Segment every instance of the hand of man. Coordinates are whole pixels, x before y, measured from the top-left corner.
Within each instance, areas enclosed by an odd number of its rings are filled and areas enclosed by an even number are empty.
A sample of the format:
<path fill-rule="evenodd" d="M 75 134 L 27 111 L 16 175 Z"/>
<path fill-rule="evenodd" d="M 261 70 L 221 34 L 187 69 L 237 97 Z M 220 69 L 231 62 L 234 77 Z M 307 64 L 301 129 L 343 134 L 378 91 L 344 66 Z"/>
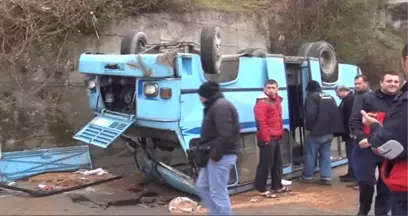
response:
<path fill-rule="evenodd" d="M 370 147 L 370 143 L 369 145 L 367 138 L 364 139 L 359 142 L 360 149 L 361 148 L 366 148 Z"/>
<path fill-rule="evenodd" d="M 371 115 L 366 112 L 363 110 L 361 110 L 362 120 L 362 122 L 363 124 L 368 126 L 374 123 L 379 123 L 379 121 Z"/>

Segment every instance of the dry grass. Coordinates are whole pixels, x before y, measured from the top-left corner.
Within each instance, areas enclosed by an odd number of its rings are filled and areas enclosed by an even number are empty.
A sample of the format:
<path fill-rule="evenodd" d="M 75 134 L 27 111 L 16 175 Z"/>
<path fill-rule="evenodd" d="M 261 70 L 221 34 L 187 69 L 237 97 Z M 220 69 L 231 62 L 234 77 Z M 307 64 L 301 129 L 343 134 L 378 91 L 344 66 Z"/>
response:
<path fill-rule="evenodd" d="M 231 11 L 253 11 L 268 10 L 272 9 L 277 2 L 282 2 L 279 0 L 197 0 L 198 4 L 202 7 L 213 9 Z"/>

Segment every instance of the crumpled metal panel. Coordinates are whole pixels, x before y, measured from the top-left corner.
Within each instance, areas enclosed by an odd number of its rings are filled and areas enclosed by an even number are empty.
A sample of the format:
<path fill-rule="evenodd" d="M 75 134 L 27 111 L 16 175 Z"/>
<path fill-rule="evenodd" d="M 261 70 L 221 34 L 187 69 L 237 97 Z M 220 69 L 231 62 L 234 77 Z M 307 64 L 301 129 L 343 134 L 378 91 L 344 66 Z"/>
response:
<path fill-rule="evenodd" d="M 92 163 L 88 145 L 82 145 L 80 146 L 75 146 L 55 148 L 9 152 L 3 152 L 0 161 L 0 182 L 13 181 L 39 174 L 51 172 L 74 171 L 80 169 L 92 169 Z"/>
<path fill-rule="evenodd" d="M 129 127 L 135 122 L 134 115 L 126 115 L 105 110 L 99 114 L 90 122 L 81 129 L 73 138 L 80 141 L 90 144 L 95 145 L 99 147 L 106 148 L 111 144 Z"/>

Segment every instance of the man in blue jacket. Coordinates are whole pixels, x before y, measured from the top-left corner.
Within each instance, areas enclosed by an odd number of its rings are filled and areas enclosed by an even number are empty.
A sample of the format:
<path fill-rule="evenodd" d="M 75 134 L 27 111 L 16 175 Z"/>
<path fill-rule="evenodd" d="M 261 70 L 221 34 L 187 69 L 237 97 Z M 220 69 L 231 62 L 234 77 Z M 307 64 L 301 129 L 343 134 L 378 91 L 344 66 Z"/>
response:
<path fill-rule="evenodd" d="M 408 129 L 407 125 L 408 119 L 408 108 L 407 104 L 408 100 L 407 83 L 405 83 L 401 89 L 402 93 L 394 100 L 393 109 L 386 115 L 388 116 L 383 125 L 374 118 L 369 115 L 366 110 L 362 110 L 361 113 L 363 117 L 363 123 L 371 126 L 372 133 L 368 138 L 368 144 L 361 146 L 366 148 L 371 147 L 376 148 L 382 145 L 389 140 L 397 140 L 403 147 L 402 153 L 392 160 L 385 160 L 383 164 L 387 166 L 382 170 L 381 175 L 386 181 L 386 183 L 392 192 L 392 215 L 407 215 L 407 195 L 408 197 L 407 186 L 408 182 L 407 175 L 408 142 L 407 137 Z M 408 75 L 408 50 L 406 44 L 402 52 L 402 65 L 406 78 Z"/>
<path fill-rule="evenodd" d="M 380 122 L 384 120 L 387 112 L 391 109 L 394 100 L 399 90 L 399 86 L 400 82 L 398 73 L 391 71 L 386 71 L 382 77 L 380 83 L 380 89 L 366 94 L 359 100 L 354 105 L 350 121 L 350 125 L 351 133 L 355 136 L 359 146 L 359 148 L 354 149 L 353 154 L 355 155 L 354 160 L 356 177 L 358 182 L 360 191 L 359 196 L 360 205 L 359 210 L 359 215 L 368 215 L 370 210 L 375 189 L 374 187 L 376 184 L 377 192 L 375 202 L 375 215 L 387 215 L 391 207 L 390 199 L 391 197 L 391 192 L 384 183 L 382 178 L 380 177 L 376 180 L 375 172 L 377 168 L 381 169 L 382 158 L 373 153 L 371 149 L 363 148 L 368 142 L 367 138 L 370 133 L 370 128 L 363 125 L 362 120 L 361 110 L 364 110 L 372 115 L 377 117 Z"/>

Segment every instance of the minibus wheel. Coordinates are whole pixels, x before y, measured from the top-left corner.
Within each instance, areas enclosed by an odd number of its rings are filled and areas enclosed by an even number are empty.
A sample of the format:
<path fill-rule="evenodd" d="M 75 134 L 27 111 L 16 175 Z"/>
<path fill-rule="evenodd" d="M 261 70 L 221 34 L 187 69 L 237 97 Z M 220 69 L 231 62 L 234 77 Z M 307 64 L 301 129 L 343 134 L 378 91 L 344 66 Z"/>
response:
<path fill-rule="evenodd" d="M 312 43 L 308 43 L 304 44 L 300 47 L 298 55 L 301 56 L 310 57 L 314 57 L 319 58 L 320 62 L 321 70 L 321 74 L 322 80 L 326 82 L 330 80 L 333 80 L 333 75 L 334 77 L 336 73 L 337 62 L 335 50 L 331 44 L 325 41 L 317 41 L 319 42 Z"/>
<path fill-rule="evenodd" d="M 148 38 L 146 34 L 143 32 L 131 31 L 126 34 L 125 35 L 121 42 L 121 45 L 120 54 L 136 54 L 142 52 L 145 48 L 145 47 L 148 43 Z"/>
<path fill-rule="evenodd" d="M 237 54 L 244 54 L 244 56 L 251 57 L 265 57 L 267 55 L 267 51 L 265 49 L 257 48 L 247 48 L 245 49 L 239 50 Z"/>
<path fill-rule="evenodd" d="M 213 26 L 207 26 L 202 29 L 200 38 L 200 42 L 201 48 L 200 47 L 202 68 L 206 74 L 219 74 L 221 66 L 222 60 L 222 50 L 221 37 L 219 27 Z"/>

